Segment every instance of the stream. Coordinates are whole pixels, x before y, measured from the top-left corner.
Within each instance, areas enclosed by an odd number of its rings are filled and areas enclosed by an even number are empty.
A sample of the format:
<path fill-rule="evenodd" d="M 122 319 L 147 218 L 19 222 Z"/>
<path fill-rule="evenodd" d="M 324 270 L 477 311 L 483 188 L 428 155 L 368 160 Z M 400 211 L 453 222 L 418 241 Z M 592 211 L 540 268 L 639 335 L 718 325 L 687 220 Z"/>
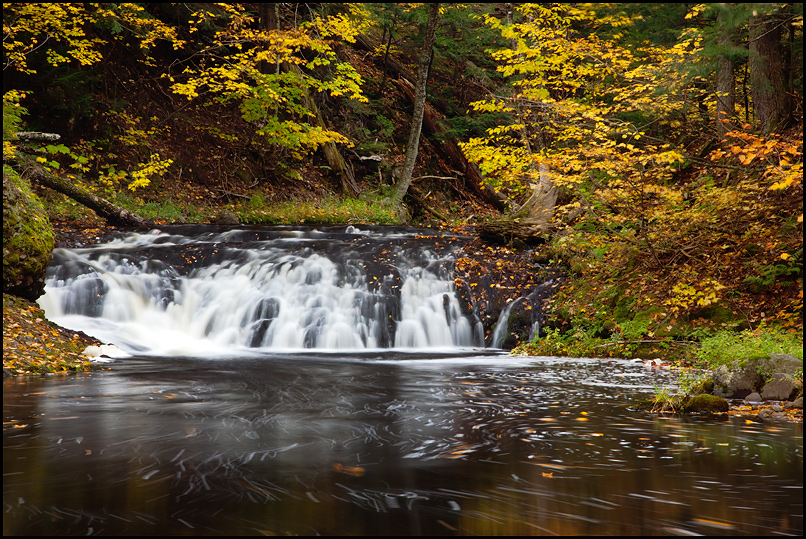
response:
<path fill-rule="evenodd" d="M 740 535 L 803 534 L 803 424 L 755 422 L 744 418 L 659 416 L 631 409 L 631 402 L 675 381 L 672 372 L 631 360 L 518 357 L 484 345 L 482 329 L 453 291 L 451 264 L 464 240 L 420 229 L 266 228 L 168 227 L 150 234 L 124 234 L 100 246 L 56 251 L 41 305 L 50 319 L 117 345 L 123 351 L 97 371 L 67 376 L 21 377 L 4 379 L 3 535 Z"/>

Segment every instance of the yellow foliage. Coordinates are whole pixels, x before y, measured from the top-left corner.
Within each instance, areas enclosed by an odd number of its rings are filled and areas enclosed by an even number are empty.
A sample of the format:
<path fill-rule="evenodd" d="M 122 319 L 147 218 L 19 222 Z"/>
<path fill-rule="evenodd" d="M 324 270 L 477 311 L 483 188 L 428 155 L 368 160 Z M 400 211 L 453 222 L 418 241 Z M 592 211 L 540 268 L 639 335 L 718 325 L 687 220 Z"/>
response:
<path fill-rule="evenodd" d="M 670 306 L 674 312 L 690 309 L 694 307 L 705 307 L 717 303 L 721 298 L 721 293 L 726 287 L 712 278 L 708 277 L 704 278 L 692 272 L 683 272 L 677 283 L 672 288 L 673 296 L 664 302 L 664 305 Z"/>
<path fill-rule="evenodd" d="M 136 170 L 131 173 L 132 180 L 129 184 L 127 188 L 133 191 L 138 188 L 148 186 L 153 176 L 162 176 L 174 161 L 170 159 L 161 159 L 158 153 L 150 156 L 149 162 L 141 163 Z"/>
<path fill-rule="evenodd" d="M 303 95 L 308 91 L 325 92 L 332 96 L 367 101 L 361 90 L 362 78 L 350 64 L 338 60 L 330 43 L 325 38 L 339 38 L 351 42 L 366 26 L 367 11 L 360 5 L 349 5 L 349 15 L 341 14 L 329 17 L 316 16 L 313 21 L 298 28 L 271 31 L 254 29 L 254 17 L 237 5 L 218 5 L 227 12 L 216 21 L 220 28 L 211 44 L 201 53 L 198 67 L 186 68 L 180 73 L 163 75 L 172 82 L 171 91 L 190 100 L 201 98 L 219 102 L 237 101 L 244 120 L 255 123 L 258 134 L 266 137 L 266 142 L 288 148 L 291 156 L 300 159 L 319 146 L 328 142 L 349 143 L 345 137 L 334 131 L 313 127 L 304 121 L 311 113 L 303 103 Z M 193 25 L 209 22 L 215 15 L 204 7 L 193 14 Z M 293 70 L 283 72 L 278 68 L 282 64 L 298 65 L 307 69 L 309 73 Z M 327 65 L 329 75 L 317 77 L 317 69 Z M 280 115 L 298 118 L 280 120 Z"/>
<path fill-rule="evenodd" d="M 102 48 L 106 45 L 107 41 L 88 34 L 87 29 L 101 22 L 121 30 L 125 29 L 139 39 L 141 51 L 147 54 L 151 46 L 158 40 L 168 40 L 177 49 L 185 44 L 179 39 L 174 28 L 156 19 L 146 15 L 142 6 L 132 3 L 108 4 L 76 3 L 4 3 L 3 42 L 6 65 L 24 73 L 34 73 L 35 69 L 29 68 L 27 56 L 42 48 L 48 62 L 53 65 L 75 61 L 84 66 L 93 65 L 103 58 Z M 65 46 L 65 54 L 58 53 L 53 47 L 56 43 Z M 122 39 L 124 34 L 119 32 L 115 38 Z"/>

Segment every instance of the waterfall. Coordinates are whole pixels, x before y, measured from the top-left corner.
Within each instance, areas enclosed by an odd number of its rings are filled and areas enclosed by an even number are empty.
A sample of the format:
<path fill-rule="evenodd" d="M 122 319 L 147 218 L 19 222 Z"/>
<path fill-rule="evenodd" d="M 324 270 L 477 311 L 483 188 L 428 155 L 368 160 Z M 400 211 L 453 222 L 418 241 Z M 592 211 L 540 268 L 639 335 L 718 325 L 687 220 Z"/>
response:
<path fill-rule="evenodd" d="M 519 297 L 507 304 L 502 310 L 496 323 L 491 345 L 494 348 L 501 348 L 507 335 L 509 318 L 512 309 L 519 303 L 523 302 L 525 298 Z"/>
<path fill-rule="evenodd" d="M 215 227 L 170 227 L 148 233 L 129 233 L 105 244 L 79 249 L 56 249 L 40 304 L 50 319 L 70 329 L 80 330 L 131 352 L 168 355 L 223 354 L 251 349 L 348 349 L 474 347 L 483 346 L 483 332 L 463 315 L 454 291 L 451 271 L 454 253 L 461 245 L 460 237 L 396 228 L 363 231 L 353 227 L 292 229 L 287 227 L 222 229 Z"/>
<path fill-rule="evenodd" d="M 510 322 L 515 322 L 514 334 L 525 335 L 527 324 L 529 329 L 527 342 L 531 342 L 540 337 L 541 325 L 541 319 L 543 315 L 542 305 L 544 300 L 552 295 L 562 282 L 564 277 L 561 271 L 556 269 L 549 272 L 550 277 L 539 285 L 533 288 L 528 295 L 519 297 L 509 302 L 502 310 L 497 320 L 491 344 L 495 348 L 501 348 L 505 344 L 510 328 Z M 529 312 L 529 318 L 528 325 L 522 313 Z M 516 317 L 511 320 L 515 308 L 520 306 L 519 311 L 515 311 Z"/>

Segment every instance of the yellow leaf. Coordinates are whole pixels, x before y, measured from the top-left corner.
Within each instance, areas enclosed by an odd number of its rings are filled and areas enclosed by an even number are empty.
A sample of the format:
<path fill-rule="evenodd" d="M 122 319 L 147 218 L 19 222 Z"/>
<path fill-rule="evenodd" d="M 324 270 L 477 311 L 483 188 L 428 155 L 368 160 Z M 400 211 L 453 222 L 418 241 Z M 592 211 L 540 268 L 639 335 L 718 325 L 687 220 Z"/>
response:
<path fill-rule="evenodd" d="M 791 256 L 791 255 L 787 253 L 782 253 L 780 256 L 780 257 L 782 260 L 786 260 L 792 257 Z"/>

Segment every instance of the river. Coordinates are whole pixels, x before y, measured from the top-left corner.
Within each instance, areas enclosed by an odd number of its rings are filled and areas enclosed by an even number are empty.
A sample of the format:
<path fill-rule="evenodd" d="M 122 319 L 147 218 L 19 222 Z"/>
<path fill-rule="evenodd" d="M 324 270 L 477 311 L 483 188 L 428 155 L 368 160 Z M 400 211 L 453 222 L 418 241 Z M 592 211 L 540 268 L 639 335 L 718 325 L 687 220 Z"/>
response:
<path fill-rule="evenodd" d="M 217 231 L 194 232 L 176 231 L 123 237 L 103 246 L 58 252 L 43 302 L 48 316 L 116 343 L 127 353 L 99 371 L 69 376 L 21 377 L 4 380 L 4 535 L 249 535 L 253 534 L 402 535 L 732 535 L 803 534 L 803 424 L 754 422 L 743 418 L 659 416 L 631 409 L 629 403 L 675 381 L 671 372 L 628 360 L 516 357 L 483 346 L 472 316 L 454 303 L 448 262 L 462 242 L 421 231 L 306 231 L 303 238 L 285 229 L 223 242 Z M 391 239 L 415 242 L 410 252 Z"/>

